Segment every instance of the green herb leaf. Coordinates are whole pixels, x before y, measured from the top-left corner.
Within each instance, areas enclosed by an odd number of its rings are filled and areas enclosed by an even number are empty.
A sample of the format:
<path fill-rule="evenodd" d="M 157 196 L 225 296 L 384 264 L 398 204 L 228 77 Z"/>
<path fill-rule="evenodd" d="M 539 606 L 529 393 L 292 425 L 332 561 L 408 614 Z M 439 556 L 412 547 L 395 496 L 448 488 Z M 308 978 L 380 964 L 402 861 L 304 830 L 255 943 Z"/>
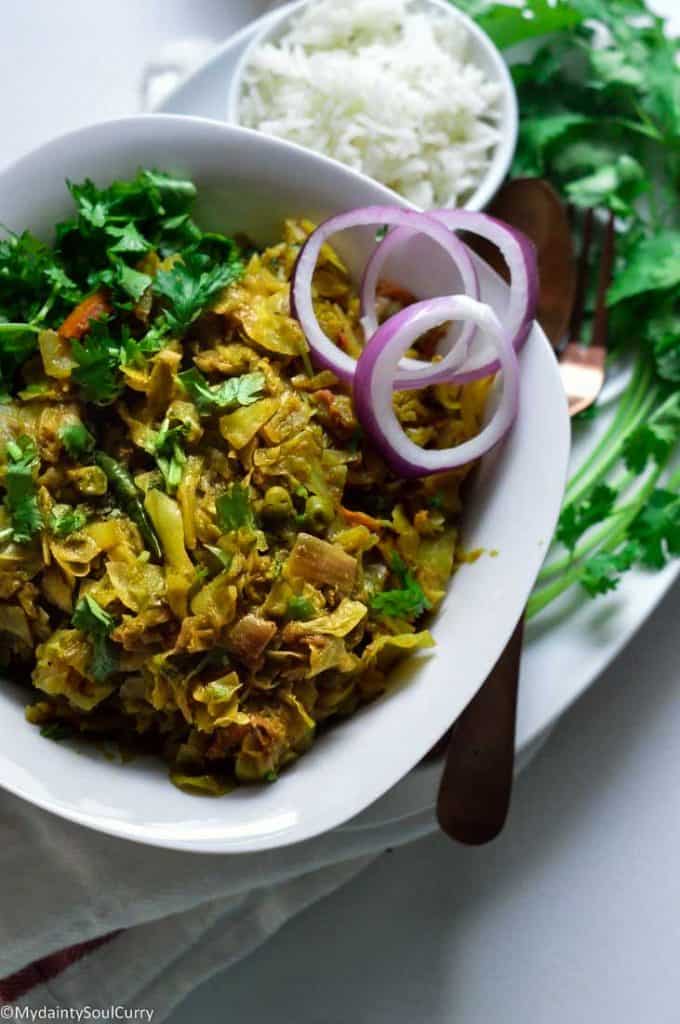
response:
<path fill-rule="evenodd" d="M 155 436 L 153 443 L 153 452 L 158 466 L 163 476 L 167 492 L 173 494 L 181 482 L 186 456 L 182 447 L 182 443 L 186 434 L 186 429 L 184 425 L 169 427 L 166 421 Z"/>
<path fill-rule="evenodd" d="M 622 574 L 631 568 L 638 559 L 640 552 L 636 543 L 628 543 L 619 552 L 601 552 L 591 557 L 585 562 L 580 578 L 581 586 L 593 597 L 615 590 L 618 586 Z"/>
<path fill-rule="evenodd" d="M 646 467 L 649 460 L 654 459 L 660 466 L 665 463 L 680 437 L 680 393 L 676 392 L 644 423 L 639 426 L 626 440 L 623 450 L 623 457 L 627 467 L 637 473 L 641 473 Z"/>
<path fill-rule="evenodd" d="M 80 530 L 87 524 L 87 516 L 82 510 L 74 509 L 67 506 L 56 506 L 50 516 L 48 526 L 51 533 L 59 537 L 63 537 Z"/>
<path fill-rule="evenodd" d="M 640 546 L 640 560 L 643 565 L 653 568 L 662 568 L 671 556 L 680 556 L 680 496 L 665 489 L 658 489 L 653 492 L 645 506 L 636 518 L 630 528 L 630 535 Z"/>
<path fill-rule="evenodd" d="M 392 556 L 392 570 L 400 583 L 400 589 L 385 590 L 372 596 L 369 601 L 370 608 L 377 613 L 396 618 L 415 619 L 421 616 L 431 605 L 420 585 L 412 574 L 399 554 L 394 552 Z"/>
<path fill-rule="evenodd" d="M 90 330 L 82 340 L 74 339 L 71 344 L 72 355 L 78 365 L 73 371 L 72 377 L 79 386 L 83 399 L 102 405 L 109 404 L 117 397 L 121 389 L 119 370 L 121 359 L 121 341 L 110 335 L 108 324 L 104 321 L 91 321 Z"/>
<path fill-rule="evenodd" d="M 88 455 L 94 450 L 95 440 L 93 436 L 81 422 L 70 423 L 60 428 L 59 433 L 59 437 L 68 455 L 77 460 L 81 460 Z"/>
<path fill-rule="evenodd" d="M 196 252 L 189 251 L 168 271 L 159 271 L 154 280 L 154 291 L 167 302 L 165 317 L 171 330 L 179 333 L 184 332 L 218 293 L 242 274 L 243 266 L 238 260 L 220 265 L 209 267 L 207 258 Z"/>
<path fill-rule="evenodd" d="M 9 514 L 13 533 L 13 540 L 17 543 L 27 543 L 42 529 L 43 523 L 38 504 L 35 478 L 40 462 L 36 444 L 28 436 L 22 436 L 16 441 L 7 442 L 7 454 L 8 460 L 5 479 L 6 496 L 5 504 Z"/>
<path fill-rule="evenodd" d="M 626 264 L 617 275 L 608 293 L 609 304 L 614 305 L 624 300 L 647 292 L 671 289 L 680 285 L 680 230 L 665 230 L 649 237 L 641 237 L 633 249 L 627 255 Z"/>
<path fill-rule="evenodd" d="M 55 741 L 59 741 L 71 738 L 74 734 L 73 729 L 68 723 L 55 721 L 47 723 L 40 728 L 40 735 L 45 738 Z"/>
<path fill-rule="evenodd" d="M 604 521 L 611 515 L 618 493 L 615 489 L 605 484 L 598 484 L 587 499 L 577 504 L 567 505 L 562 511 L 556 532 L 556 539 L 572 551 L 580 537 L 590 528 Z"/>
<path fill-rule="evenodd" d="M 92 658 L 90 666 L 93 677 L 97 682 L 101 682 L 117 671 L 118 665 L 115 649 L 107 638 L 115 627 L 115 619 L 107 612 L 90 595 L 85 595 L 77 604 L 72 617 L 73 626 L 89 636 L 92 644 Z"/>
<path fill-rule="evenodd" d="M 227 490 L 216 499 L 216 506 L 217 524 L 224 533 L 230 532 L 245 527 L 252 528 L 254 524 L 249 488 L 236 482 L 231 484 Z"/>
<path fill-rule="evenodd" d="M 250 405 L 260 398 L 265 384 L 265 376 L 260 372 L 251 373 L 229 379 L 217 385 L 210 385 L 196 367 L 179 374 L 179 380 L 193 402 L 201 413 L 207 413 L 215 409 L 228 410 Z"/>

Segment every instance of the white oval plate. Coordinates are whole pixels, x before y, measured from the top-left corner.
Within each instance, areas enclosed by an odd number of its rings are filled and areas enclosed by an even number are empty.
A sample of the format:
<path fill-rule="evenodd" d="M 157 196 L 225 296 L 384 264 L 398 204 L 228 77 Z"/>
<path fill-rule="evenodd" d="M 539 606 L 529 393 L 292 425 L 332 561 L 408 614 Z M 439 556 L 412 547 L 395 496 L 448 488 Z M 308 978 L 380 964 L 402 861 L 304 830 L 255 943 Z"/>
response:
<path fill-rule="evenodd" d="M 48 742 L 22 719 L 27 690 L 5 684 L 0 689 L 0 784 L 10 791 L 66 818 L 119 836 L 168 847 L 207 852 L 238 852 L 273 848 L 308 838 L 347 821 L 385 793 L 421 759 L 476 692 L 506 643 L 526 601 L 553 530 L 560 505 L 569 449 L 568 417 L 554 356 L 543 333 L 535 326 L 521 355 L 523 400 L 514 430 L 505 444 L 484 460 L 467 497 L 464 541 L 469 548 L 495 549 L 500 553 L 459 569 L 433 627 L 438 646 L 433 653 L 411 659 L 398 669 L 393 692 L 325 734 L 275 785 L 240 789 L 224 799 L 208 800 L 189 796 L 170 785 L 163 765 L 141 758 L 125 766 L 109 762 L 91 748 Z M 48 236 L 55 222 L 68 214 L 70 203 L 63 180 L 107 182 L 147 166 L 188 174 L 199 186 L 198 218 L 208 227 L 225 231 L 242 230 L 261 243 L 275 239 L 285 216 L 306 216 L 316 220 L 355 206 L 396 201 L 391 192 L 334 162 L 278 140 L 206 120 L 153 115 L 105 123 L 62 136 L 19 161 L 0 175 L 0 223 Z M 372 232 L 339 239 L 337 246 L 356 272 L 365 262 L 367 244 L 374 244 Z M 479 263 L 482 296 L 503 314 L 508 289 L 484 264 Z"/>
<path fill-rule="evenodd" d="M 517 731 L 517 750 L 523 755 L 590 686 L 631 639 L 669 590 L 680 574 L 680 563 L 676 560 L 660 572 L 651 573 L 636 569 L 625 576 L 616 593 L 590 601 L 577 590 L 527 626 L 521 671 Z M 163 101 L 158 108 L 162 112 L 191 114 L 223 119 L 226 114 L 231 77 L 252 37 L 265 26 L 272 13 L 259 18 L 260 8 L 253 2 L 252 13 L 254 20 L 231 36 L 203 65 L 183 80 Z M 434 806 L 442 762 L 434 761 L 420 766 L 354 821 L 347 823 L 343 828 L 368 828 L 422 812 Z M 576 468 L 610 421 L 610 412 L 605 408 L 595 423 L 579 426 L 575 431 L 570 467 Z"/>

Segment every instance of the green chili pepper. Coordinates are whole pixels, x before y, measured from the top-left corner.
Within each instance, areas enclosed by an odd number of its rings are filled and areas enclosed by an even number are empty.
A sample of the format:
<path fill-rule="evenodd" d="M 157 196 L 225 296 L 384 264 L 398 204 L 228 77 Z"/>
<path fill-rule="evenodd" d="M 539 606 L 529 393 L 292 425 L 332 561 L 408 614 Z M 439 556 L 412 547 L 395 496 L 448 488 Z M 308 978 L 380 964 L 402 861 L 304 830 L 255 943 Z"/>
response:
<path fill-rule="evenodd" d="M 122 508 L 139 529 L 143 539 L 154 558 L 158 560 L 162 560 L 162 552 L 159 540 L 142 503 L 139 493 L 131 476 L 123 466 L 109 455 L 101 451 L 96 451 L 94 457 L 95 462 L 105 473 Z"/>

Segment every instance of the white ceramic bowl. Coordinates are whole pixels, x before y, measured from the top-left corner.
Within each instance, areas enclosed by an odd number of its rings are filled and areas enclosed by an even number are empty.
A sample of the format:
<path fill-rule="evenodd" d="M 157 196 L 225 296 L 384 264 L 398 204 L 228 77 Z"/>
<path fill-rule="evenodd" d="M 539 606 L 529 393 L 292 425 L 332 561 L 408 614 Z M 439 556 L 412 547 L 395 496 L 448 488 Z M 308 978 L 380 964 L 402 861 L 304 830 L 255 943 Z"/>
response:
<path fill-rule="evenodd" d="M 534 327 L 521 357 L 523 398 L 516 425 L 506 444 L 484 460 L 468 499 L 464 537 L 467 546 L 499 551 L 459 570 L 432 629 L 439 647 L 431 654 L 413 658 L 398 669 L 394 691 L 320 737 L 314 748 L 271 786 L 242 789 L 221 799 L 194 798 L 172 787 L 162 763 L 144 757 L 125 765 L 113 764 L 91 746 L 50 742 L 24 720 L 23 710 L 29 691 L 0 681 L 0 786 L 66 818 L 115 835 L 162 846 L 206 852 L 236 852 L 271 848 L 302 840 L 344 822 L 374 801 L 415 765 L 464 708 L 491 669 L 511 633 L 531 589 L 555 525 L 563 489 L 569 445 L 567 409 L 553 353 L 539 327 Z M 358 205 L 395 201 L 392 193 L 334 162 L 264 135 L 196 118 L 150 115 L 97 124 L 49 142 L 0 174 L 0 222 L 14 229 L 28 228 L 48 239 L 55 221 L 68 216 L 71 206 L 63 181 L 89 178 L 103 184 L 147 166 L 190 175 L 199 188 L 198 219 L 207 226 L 224 231 L 243 230 L 262 243 L 276 238 L 283 217 L 305 215 L 315 220 Z M 479 264 L 483 297 L 503 313 L 508 288 L 484 264 Z M 362 263 L 371 236 L 353 236 L 339 247 L 355 269 Z M 415 267 L 395 267 L 417 290 L 448 286 L 446 281 L 419 279 Z"/>
<path fill-rule="evenodd" d="M 446 14 L 464 26 L 469 37 L 469 54 L 472 61 L 485 71 L 488 78 L 501 86 L 500 115 L 502 135 L 495 149 L 487 171 L 465 204 L 466 209 L 480 210 L 489 203 L 507 175 L 516 148 L 518 128 L 518 106 L 515 88 L 505 61 L 487 34 L 466 15 L 446 0 L 417 0 L 423 8 Z M 227 121 L 233 124 L 240 124 L 239 109 L 244 73 L 251 60 L 253 53 L 265 43 L 275 42 L 288 30 L 291 20 L 297 16 L 303 7 L 316 0 L 298 0 L 282 8 L 277 14 L 267 17 L 260 30 L 256 32 L 237 63 L 230 80 L 227 98 Z"/>

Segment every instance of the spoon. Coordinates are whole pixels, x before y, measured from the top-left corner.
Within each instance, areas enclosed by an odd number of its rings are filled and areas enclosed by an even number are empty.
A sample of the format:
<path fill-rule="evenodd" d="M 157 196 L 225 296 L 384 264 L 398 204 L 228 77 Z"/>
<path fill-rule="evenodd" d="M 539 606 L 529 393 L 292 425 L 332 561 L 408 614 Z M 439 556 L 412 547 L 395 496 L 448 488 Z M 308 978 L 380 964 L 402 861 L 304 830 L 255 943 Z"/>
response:
<path fill-rule="evenodd" d="M 442 830 L 452 838 L 469 845 L 481 845 L 494 839 L 503 828 L 510 804 L 513 776 L 517 701 L 524 619 L 523 613 L 511 637 L 487 679 L 455 723 L 451 731 L 437 802 L 437 817 Z M 491 214 L 524 232 L 536 245 L 540 287 L 536 317 L 556 351 L 565 336 L 574 302 L 576 286 L 576 267 L 570 228 L 566 210 L 555 190 L 543 179 L 518 178 L 503 186 L 488 209 Z M 476 237 L 465 241 L 507 280 L 507 270 L 496 248 Z"/>

